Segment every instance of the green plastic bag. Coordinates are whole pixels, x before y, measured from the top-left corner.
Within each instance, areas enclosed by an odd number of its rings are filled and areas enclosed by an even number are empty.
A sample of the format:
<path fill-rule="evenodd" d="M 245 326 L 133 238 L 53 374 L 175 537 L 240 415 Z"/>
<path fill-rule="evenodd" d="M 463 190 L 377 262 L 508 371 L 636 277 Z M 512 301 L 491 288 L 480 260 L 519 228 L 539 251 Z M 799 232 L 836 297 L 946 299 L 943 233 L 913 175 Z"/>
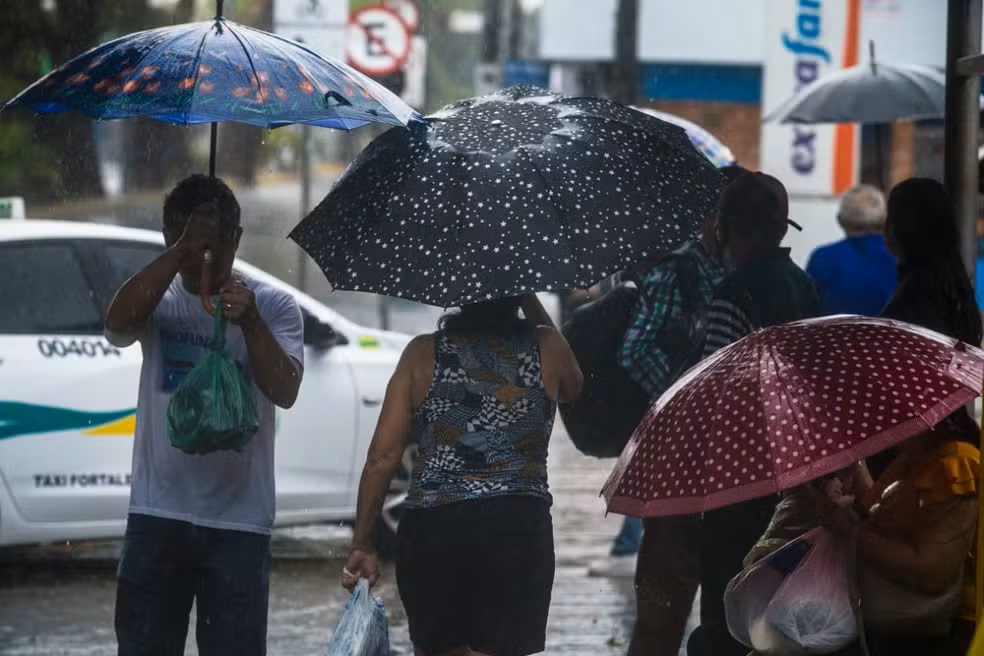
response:
<path fill-rule="evenodd" d="M 225 336 L 226 320 L 222 314 L 221 303 L 216 302 L 213 333 L 205 356 L 179 385 L 172 396 L 167 412 L 167 427 L 169 439 L 173 446 L 188 454 L 205 454 L 220 450 L 239 450 L 246 445 L 259 428 L 256 410 L 251 387 L 225 348 Z"/>

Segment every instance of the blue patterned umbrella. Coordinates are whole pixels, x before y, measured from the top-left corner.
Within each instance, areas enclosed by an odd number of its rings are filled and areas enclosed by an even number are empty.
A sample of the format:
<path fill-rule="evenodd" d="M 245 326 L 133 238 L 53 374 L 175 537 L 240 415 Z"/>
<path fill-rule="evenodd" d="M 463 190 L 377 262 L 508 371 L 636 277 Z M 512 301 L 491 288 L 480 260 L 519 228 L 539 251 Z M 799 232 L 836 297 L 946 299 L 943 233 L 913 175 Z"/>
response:
<path fill-rule="evenodd" d="M 219 2 L 219 16 L 212 20 L 153 29 L 128 35 L 100 45 L 58 67 L 6 103 L 3 108 L 26 106 L 42 114 L 74 110 L 96 119 L 148 117 L 180 125 L 213 123 L 212 171 L 213 175 L 215 122 L 233 121 L 271 128 L 297 123 L 350 130 L 372 123 L 406 125 L 415 115 L 414 110 L 381 85 L 348 66 L 321 55 L 299 43 L 223 19 Z"/>

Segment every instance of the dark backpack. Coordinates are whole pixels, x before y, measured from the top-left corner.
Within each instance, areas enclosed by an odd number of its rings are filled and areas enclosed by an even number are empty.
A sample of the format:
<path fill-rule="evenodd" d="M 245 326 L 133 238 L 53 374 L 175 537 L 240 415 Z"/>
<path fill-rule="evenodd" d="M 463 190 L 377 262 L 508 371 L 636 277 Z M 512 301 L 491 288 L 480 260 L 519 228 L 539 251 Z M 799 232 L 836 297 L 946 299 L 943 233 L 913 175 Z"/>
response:
<path fill-rule="evenodd" d="M 624 282 L 600 298 L 577 309 L 562 330 L 575 355 L 584 376 L 584 384 L 581 395 L 573 403 L 561 404 L 560 413 L 566 429 L 577 449 L 586 455 L 602 458 L 619 456 L 653 401 L 643 388 L 633 380 L 619 362 L 624 339 L 638 311 L 640 291 Z M 676 268 L 685 312 L 697 312 L 703 302 L 699 286 L 699 273 L 692 259 L 670 253 L 659 258 L 652 263 L 652 267 L 671 261 Z M 673 366 L 674 378 L 695 362 L 691 335 L 682 334 L 676 327 L 670 327 L 663 335 L 668 352 L 680 354 Z"/>

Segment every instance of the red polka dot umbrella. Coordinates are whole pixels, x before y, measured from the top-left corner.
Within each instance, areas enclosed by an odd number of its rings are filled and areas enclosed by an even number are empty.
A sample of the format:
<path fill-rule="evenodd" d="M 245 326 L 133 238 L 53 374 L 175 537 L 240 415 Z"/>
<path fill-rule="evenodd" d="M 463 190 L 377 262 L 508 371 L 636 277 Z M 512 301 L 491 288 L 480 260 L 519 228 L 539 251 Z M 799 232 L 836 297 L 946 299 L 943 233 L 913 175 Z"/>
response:
<path fill-rule="evenodd" d="M 890 447 L 929 428 L 980 394 L 984 377 L 984 351 L 910 324 L 880 319 L 841 316 L 793 323 L 761 330 L 715 354 L 688 372 L 655 403 L 628 443 L 603 490 L 610 511 L 637 516 L 659 516 L 696 513 L 767 495 L 817 479 Z"/>

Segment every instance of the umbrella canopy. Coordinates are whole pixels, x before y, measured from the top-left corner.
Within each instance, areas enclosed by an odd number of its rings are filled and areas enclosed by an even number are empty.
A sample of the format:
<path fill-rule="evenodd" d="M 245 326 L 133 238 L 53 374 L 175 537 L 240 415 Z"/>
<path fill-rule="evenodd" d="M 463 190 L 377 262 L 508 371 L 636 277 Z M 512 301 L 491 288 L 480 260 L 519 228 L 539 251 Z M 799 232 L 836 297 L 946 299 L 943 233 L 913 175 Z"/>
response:
<path fill-rule="evenodd" d="M 644 107 L 632 107 L 634 109 L 664 121 L 677 125 L 685 130 L 695 147 L 718 168 L 736 165 L 736 159 L 731 150 L 716 137 L 702 127 L 688 120 L 673 114 Z"/>
<path fill-rule="evenodd" d="M 653 516 L 696 513 L 772 494 L 814 480 L 888 448 L 931 427 L 980 394 L 984 375 L 984 351 L 916 326 L 887 320 L 842 316 L 794 323 L 763 329 L 723 349 L 691 370 L 656 402 L 624 450 L 603 490 L 610 511 L 639 516 Z"/>
<path fill-rule="evenodd" d="M 683 129 L 604 99 L 565 97 L 526 85 L 452 104 L 409 130 L 393 130 L 379 137 L 356 159 L 322 203 L 297 226 L 290 235 L 320 266 L 335 288 L 379 293 L 445 307 L 538 291 L 587 287 L 639 259 L 675 247 L 695 234 L 716 200 L 723 178 L 693 146 Z"/>
<path fill-rule="evenodd" d="M 945 74 L 929 67 L 905 64 L 893 65 L 878 63 L 855 66 L 826 75 L 804 87 L 766 116 L 765 121 L 783 123 L 823 124 L 828 123 L 888 123 L 898 120 L 934 119 L 943 117 L 945 105 Z"/>
<path fill-rule="evenodd" d="M 95 119 L 147 117 L 182 125 L 227 121 L 234 121 L 271 128 L 299 122 L 330 128 L 353 129 L 373 122 L 404 126 L 414 114 L 413 110 L 385 88 L 345 64 L 327 58 L 298 43 L 220 18 L 207 21 L 164 27 L 131 34 L 96 47 L 56 68 L 5 104 L 4 108 L 23 106 L 44 114 L 75 110 Z"/>

